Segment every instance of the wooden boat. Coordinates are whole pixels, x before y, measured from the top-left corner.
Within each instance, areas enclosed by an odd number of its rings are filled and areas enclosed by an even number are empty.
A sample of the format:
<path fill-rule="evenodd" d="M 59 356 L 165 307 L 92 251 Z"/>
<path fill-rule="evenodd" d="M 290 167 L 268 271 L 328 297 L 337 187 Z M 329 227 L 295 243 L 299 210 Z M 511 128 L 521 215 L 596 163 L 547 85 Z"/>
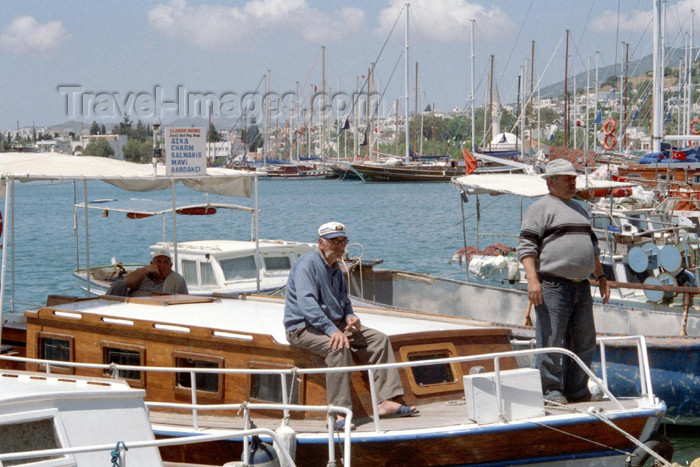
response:
<path fill-rule="evenodd" d="M 538 351 L 511 351 L 509 330 L 490 327 L 468 319 L 363 307 L 354 309 L 365 324 L 390 334 L 405 391 L 405 401 L 420 408 L 420 416 L 387 419 L 372 417 L 378 401 L 371 380 L 377 366 L 353 367 L 336 371 L 352 370 L 353 411 L 347 414 L 358 429 L 337 434 L 326 427 L 328 414 L 342 409 L 326 406 L 324 366 L 320 358 L 287 344 L 282 323 L 283 299 L 272 297 L 220 298 L 185 296 L 163 296 L 139 298 L 98 298 L 75 301 L 52 298 L 44 308 L 27 312 L 27 356 L 39 359 L 26 361 L 27 369 L 63 375 L 105 376 L 126 380 L 133 387 L 144 389 L 154 432 L 161 439 L 250 427 L 252 419 L 257 427 L 274 429 L 281 426 L 296 441 L 291 443 L 296 466 L 331 465 L 342 458 L 344 465 L 408 465 L 431 466 L 462 465 L 551 465 L 562 461 L 570 465 L 624 465 L 630 452 L 641 456 L 644 448 L 625 434 L 649 443 L 658 443 L 655 431 L 664 414 L 664 404 L 655 397 L 647 377 L 638 380 L 643 396 L 617 398 L 601 384 L 605 395 L 602 401 L 553 407 L 543 405 L 538 371 L 518 366 L 518 357 Z M 247 438 L 235 436 L 204 447 L 160 448 L 165 461 L 221 465 L 246 455 Z M 649 375 L 642 339 L 636 339 L 640 346 L 640 375 Z M 335 446 L 335 436 L 343 444 L 342 455 Z"/>
<path fill-rule="evenodd" d="M 205 295 L 231 293 L 267 293 L 276 291 L 285 286 L 291 266 L 299 256 L 314 249 L 314 244 L 281 240 L 255 238 L 255 222 L 254 209 L 229 203 L 178 203 L 174 210 L 180 215 L 210 215 L 222 210 L 241 211 L 250 214 L 252 238 L 248 240 L 228 240 L 214 239 L 177 242 L 163 240 L 150 246 L 151 252 L 167 250 L 173 259 L 175 269 L 184 276 L 190 294 Z M 88 204 L 87 208 L 101 210 L 104 216 L 114 213 L 126 214 L 129 219 L 172 214 L 173 207 L 171 202 L 139 199 L 119 200 L 102 200 Z M 90 294 L 103 295 L 113 282 L 133 270 L 140 268 L 145 264 L 123 264 L 115 260 L 113 264 L 90 267 Z M 81 288 L 87 291 L 87 268 L 78 268 L 72 274 Z M 80 203 L 75 206 L 79 210 L 84 209 L 84 203 Z"/>
<path fill-rule="evenodd" d="M 295 163 L 291 164 L 269 165 L 256 168 L 255 173 L 262 179 L 303 179 L 308 180 L 319 179 L 325 179 L 327 176 L 327 171 L 324 167 L 308 164 L 302 164 Z"/>

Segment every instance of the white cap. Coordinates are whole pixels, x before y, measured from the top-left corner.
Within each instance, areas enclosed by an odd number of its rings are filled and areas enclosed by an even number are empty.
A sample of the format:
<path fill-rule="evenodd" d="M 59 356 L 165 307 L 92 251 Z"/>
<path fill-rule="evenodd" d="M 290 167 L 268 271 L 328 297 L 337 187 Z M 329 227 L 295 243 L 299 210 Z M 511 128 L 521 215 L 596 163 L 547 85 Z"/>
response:
<path fill-rule="evenodd" d="M 546 179 L 558 175 L 578 176 L 575 168 L 572 163 L 565 159 L 556 159 L 548 162 L 545 170 L 545 174 L 541 175 L 541 178 Z"/>
<path fill-rule="evenodd" d="M 318 236 L 323 238 L 330 239 L 338 237 L 343 237 L 347 238 L 347 229 L 342 223 L 336 222 L 329 222 L 320 226 L 318 230 Z"/>
<path fill-rule="evenodd" d="M 158 249 L 152 251 L 152 257 L 155 258 L 159 256 L 165 256 L 169 258 L 170 259 L 172 259 L 169 251 L 165 249 Z"/>

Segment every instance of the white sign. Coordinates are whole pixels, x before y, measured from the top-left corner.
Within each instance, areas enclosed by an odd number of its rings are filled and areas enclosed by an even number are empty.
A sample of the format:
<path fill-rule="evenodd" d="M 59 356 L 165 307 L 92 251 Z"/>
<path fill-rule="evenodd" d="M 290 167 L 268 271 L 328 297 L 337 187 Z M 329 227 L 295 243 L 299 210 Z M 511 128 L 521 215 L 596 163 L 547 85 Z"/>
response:
<path fill-rule="evenodd" d="M 172 127 L 167 127 L 165 135 L 165 148 L 166 174 L 176 176 L 181 175 L 186 176 L 206 174 L 206 133 L 205 128 L 198 128 L 188 127 L 184 128 Z"/>

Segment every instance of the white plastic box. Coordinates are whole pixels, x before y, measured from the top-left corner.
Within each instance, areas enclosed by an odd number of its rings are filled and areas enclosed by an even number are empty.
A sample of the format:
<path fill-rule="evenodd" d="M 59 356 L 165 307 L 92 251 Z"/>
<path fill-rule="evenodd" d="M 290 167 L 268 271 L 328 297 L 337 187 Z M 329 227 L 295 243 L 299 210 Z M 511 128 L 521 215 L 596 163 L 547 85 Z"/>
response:
<path fill-rule="evenodd" d="M 516 420 L 544 416 L 544 404 L 539 370 L 535 369 L 526 368 L 522 369 L 500 371 L 501 392 L 503 412 L 507 420 Z M 495 373 L 491 372 L 463 376 L 464 387 L 468 418 L 479 424 L 488 424 L 502 421 L 496 398 L 496 382 Z"/>

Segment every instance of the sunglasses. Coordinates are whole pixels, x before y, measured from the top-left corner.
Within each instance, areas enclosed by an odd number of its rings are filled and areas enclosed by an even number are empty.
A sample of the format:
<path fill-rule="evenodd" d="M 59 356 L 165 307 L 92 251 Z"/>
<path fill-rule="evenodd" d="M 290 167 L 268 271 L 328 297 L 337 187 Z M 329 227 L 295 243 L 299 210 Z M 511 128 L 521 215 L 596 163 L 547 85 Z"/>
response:
<path fill-rule="evenodd" d="M 337 245 L 346 244 L 348 241 L 347 237 L 337 237 L 339 238 L 330 239 L 324 238 L 324 240 L 335 245 Z"/>

